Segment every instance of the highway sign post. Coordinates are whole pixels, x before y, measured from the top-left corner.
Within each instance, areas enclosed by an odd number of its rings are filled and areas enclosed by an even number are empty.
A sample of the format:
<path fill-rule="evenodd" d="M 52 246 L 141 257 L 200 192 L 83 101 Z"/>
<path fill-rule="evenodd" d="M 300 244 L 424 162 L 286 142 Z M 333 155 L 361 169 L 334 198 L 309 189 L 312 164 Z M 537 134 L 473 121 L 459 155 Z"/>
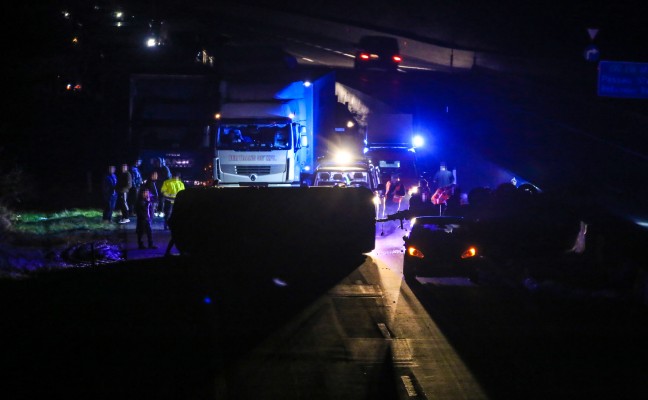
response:
<path fill-rule="evenodd" d="M 648 98 L 648 63 L 625 62 L 609 61 L 600 61 L 599 65 L 598 88 L 598 95 L 607 97 L 630 98 L 644 99 Z"/>
<path fill-rule="evenodd" d="M 596 46 L 592 44 L 588 46 L 587 46 L 584 52 L 584 56 L 585 60 L 591 62 L 595 62 L 599 60 L 600 56 L 600 52 Z"/>

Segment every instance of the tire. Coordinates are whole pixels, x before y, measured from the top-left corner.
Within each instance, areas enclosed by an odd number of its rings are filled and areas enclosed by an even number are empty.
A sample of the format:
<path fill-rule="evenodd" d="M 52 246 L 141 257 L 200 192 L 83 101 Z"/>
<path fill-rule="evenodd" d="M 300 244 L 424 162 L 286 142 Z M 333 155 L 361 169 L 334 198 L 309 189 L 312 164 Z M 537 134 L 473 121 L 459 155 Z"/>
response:
<path fill-rule="evenodd" d="M 409 284 L 417 283 L 416 276 L 416 269 L 414 265 L 405 261 L 403 264 L 403 272 L 404 280 Z"/>

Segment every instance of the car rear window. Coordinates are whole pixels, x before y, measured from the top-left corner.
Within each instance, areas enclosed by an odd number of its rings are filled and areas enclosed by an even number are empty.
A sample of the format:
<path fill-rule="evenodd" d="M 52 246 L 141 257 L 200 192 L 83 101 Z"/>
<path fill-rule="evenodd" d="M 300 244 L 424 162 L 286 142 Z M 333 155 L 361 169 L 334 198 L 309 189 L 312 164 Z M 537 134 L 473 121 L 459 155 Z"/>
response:
<path fill-rule="evenodd" d="M 399 50 L 398 43 L 395 38 L 387 37 L 362 37 L 359 44 L 361 48 L 370 49 L 378 49 L 382 50 L 398 52 Z"/>
<path fill-rule="evenodd" d="M 431 231 L 444 231 L 448 233 L 452 233 L 456 229 L 460 228 L 460 225 L 452 224 L 423 224 L 422 227 L 423 229 Z"/>

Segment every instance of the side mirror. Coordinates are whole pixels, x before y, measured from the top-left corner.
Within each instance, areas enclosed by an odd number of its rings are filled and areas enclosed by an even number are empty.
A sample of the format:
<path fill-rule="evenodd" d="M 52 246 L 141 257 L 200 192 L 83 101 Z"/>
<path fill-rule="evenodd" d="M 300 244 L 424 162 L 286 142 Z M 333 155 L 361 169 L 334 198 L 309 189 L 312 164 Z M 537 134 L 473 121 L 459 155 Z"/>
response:
<path fill-rule="evenodd" d="M 308 139 L 307 135 L 301 135 L 300 138 L 300 146 L 303 147 L 308 147 L 309 143 L 308 144 Z"/>

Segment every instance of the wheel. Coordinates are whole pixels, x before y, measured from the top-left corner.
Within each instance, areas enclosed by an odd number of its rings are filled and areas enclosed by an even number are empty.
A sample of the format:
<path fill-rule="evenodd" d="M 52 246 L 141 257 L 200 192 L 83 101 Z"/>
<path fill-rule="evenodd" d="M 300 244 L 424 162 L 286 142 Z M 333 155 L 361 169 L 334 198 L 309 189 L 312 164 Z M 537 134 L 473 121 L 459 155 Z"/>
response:
<path fill-rule="evenodd" d="M 416 269 L 414 265 L 405 261 L 403 265 L 403 273 L 404 279 L 408 284 L 412 284 L 417 283 L 416 276 Z"/>

